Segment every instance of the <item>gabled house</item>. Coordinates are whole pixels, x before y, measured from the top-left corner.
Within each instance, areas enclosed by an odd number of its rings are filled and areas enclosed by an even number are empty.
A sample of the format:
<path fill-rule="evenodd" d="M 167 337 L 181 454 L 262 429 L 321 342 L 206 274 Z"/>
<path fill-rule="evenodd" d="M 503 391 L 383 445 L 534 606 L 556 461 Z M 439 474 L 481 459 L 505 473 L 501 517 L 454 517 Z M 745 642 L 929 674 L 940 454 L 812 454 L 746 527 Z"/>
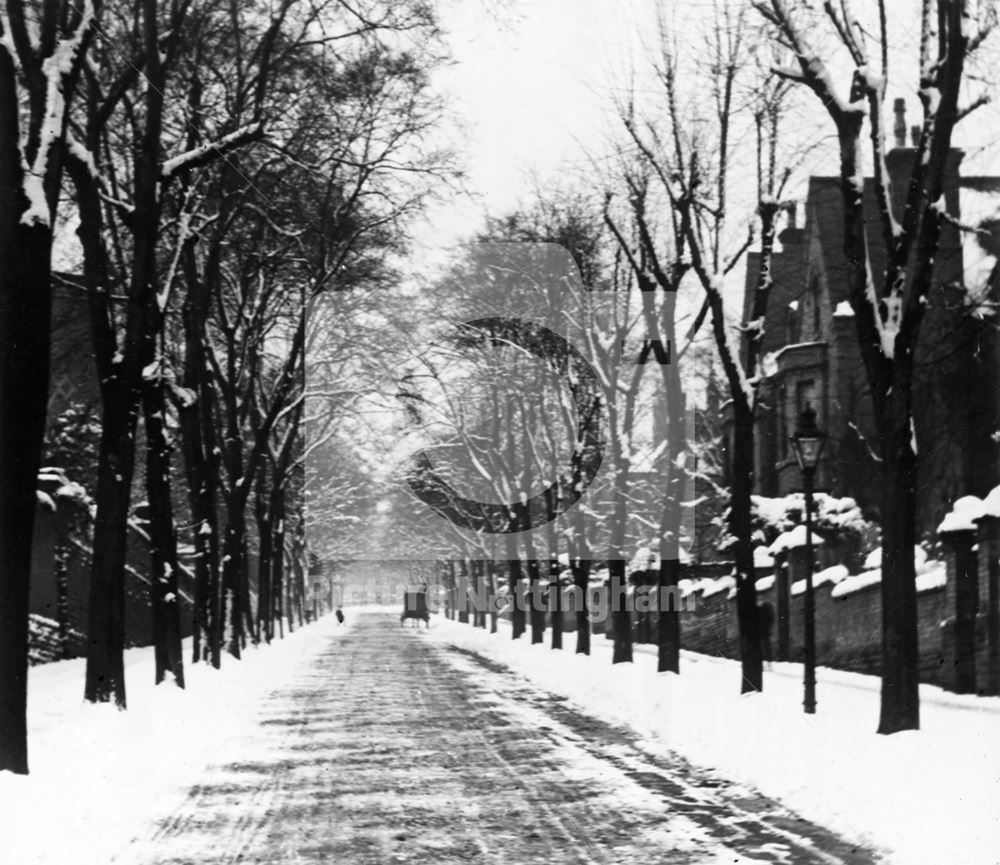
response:
<path fill-rule="evenodd" d="M 792 209 L 773 262 L 774 284 L 764 324 L 761 403 L 757 423 L 757 493 L 776 497 L 801 488 L 801 476 L 788 442 L 807 401 L 817 410 L 819 424 L 831 436 L 817 474 L 817 489 L 854 497 L 871 519 L 880 517 L 878 454 L 873 413 L 848 295 L 843 246 L 843 214 L 839 177 L 810 177 L 801 227 Z M 985 495 L 1000 479 L 1000 354 L 997 307 L 1000 281 L 996 255 L 1000 252 L 1000 177 L 961 176 L 962 151 L 952 150 L 946 176 L 945 204 L 952 219 L 943 231 L 934 284 L 916 351 L 915 440 L 920 455 L 918 524 L 920 532 L 931 532 L 955 499 L 964 494 Z M 903 100 L 896 100 L 896 146 L 887 156 L 894 206 L 898 216 L 916 149 L 906 146 Z M 872 274 L 884 271 L 884 250 L 871 178 L 866 180 L 865 198 Z M 759 254 L 749 255 L 743 321 L 748 321 Z"/>

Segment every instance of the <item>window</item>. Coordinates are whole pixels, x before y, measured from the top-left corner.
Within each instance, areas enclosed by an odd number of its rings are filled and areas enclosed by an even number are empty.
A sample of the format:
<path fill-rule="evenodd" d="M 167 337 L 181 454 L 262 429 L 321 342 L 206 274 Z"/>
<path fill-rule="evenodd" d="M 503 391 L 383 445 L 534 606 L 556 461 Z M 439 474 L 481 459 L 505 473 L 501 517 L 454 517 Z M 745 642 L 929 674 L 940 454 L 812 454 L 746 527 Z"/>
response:
<path fill-rule="evenodd" d="M 779 388 L 777 408 L 777 430 L 778 442 L 777 451 L 782 459 L 787 458 L 789 454 L 789 436 L 787 420 L 787 413 L 788 409 L 787 400 L 787 389 L 783 386 Z"/>
<path fill-rule="evenodd" d="M 799 323 L 798 319 L 799 301 L 795 300 L 788 304 L 786 309 L 785 328 L 785 340 L 786 344 L 792 344 L 798 341 L 799 335 Z"/>
<path fill-rule="evenodd" d="M 821 337 L 820 315 L 821 303 L 821 288 L 818 274 L 814 276 L 810 282 L 809 299 L 811 305 L 812 321 L 812 341 L 819 341 Z"/>
<path fill-rule="evenodd" d="M 818 413 L 819 409 L 817 398 L 817 391 L 814 379 L 797 381 L 796 386 L 796 398 L 795 407 L 796 417 L 800 414 L 808 402 Z"/>

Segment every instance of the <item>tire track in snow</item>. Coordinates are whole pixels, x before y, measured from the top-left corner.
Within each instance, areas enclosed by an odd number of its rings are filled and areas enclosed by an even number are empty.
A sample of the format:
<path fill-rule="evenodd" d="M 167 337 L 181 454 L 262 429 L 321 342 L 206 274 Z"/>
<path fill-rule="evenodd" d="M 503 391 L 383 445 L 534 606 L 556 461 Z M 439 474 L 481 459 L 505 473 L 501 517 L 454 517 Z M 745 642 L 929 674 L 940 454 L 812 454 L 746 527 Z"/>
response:
<path fill-rule="evenodd" d="M 567 700 L 536 687 L 510 667 L 462 647 L 450 645 L 448 650 L 497 675 L 490 680 L 499 698 L 515 701 L 526 711 L 538 714 L 537 727 L 555 742 L 565 742 L 579 747 L 660 798 L 668 811 L 682 813 L 742 856 L 751 857 L 750 861 L 787 862 L 796 865 L 869 865 L 878 861 L 874 853 L 792 813 L 788 808 L 756 791 L 730 782 L 694 767 L 677 754 L 668 759 L 652 755 L 641 746 L 639 737 L 630 730 L 600 720 L 568 704 Z"/>
<path fill-rule="evenodd" d="M 525 863 L 601 865 L 642 862 L 698 863 L 825 862 L 821 857 L 785 858 L 789 845 L 779 832 L 753 832 L 739 824 L 761 819 L 732 801 L 688 802 L 690 808 L 664 808 L 665 791 L 649 774 L 662 771 L 615 732 L 527 684 L 507 670 L 426 640 L 388 614 L 364 614 L 347 635 L 331 635 L 327 649 L 289 672 L 288 684 L 270 695 L 250 736 L 229 742 L 209 769 L 192 781 L 187 797 L 136 831 L 137 840 L 114 861 L 120 865 L 203 865 L 323 863 L 342 865 L 391 865 L 395 863 L 518 865 Z M 673 800 L 687 802 L 693 795 L 685 788 Z M 663 784 L 680 784 L 667 771 Z M 699 809 L 714 813 L 708 821 Z"/>

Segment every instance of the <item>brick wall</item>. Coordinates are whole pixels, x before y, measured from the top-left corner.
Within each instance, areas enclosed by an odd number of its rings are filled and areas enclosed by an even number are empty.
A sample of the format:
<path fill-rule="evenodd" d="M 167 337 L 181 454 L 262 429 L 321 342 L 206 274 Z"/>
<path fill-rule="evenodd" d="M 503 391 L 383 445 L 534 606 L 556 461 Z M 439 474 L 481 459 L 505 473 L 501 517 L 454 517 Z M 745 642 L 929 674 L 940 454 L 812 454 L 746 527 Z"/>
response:
<path fill-rule="evenodd" d="M 875 584 L 841 597 L 833 597 L 829 583 L 815 589 L 817 661 L 819 665 L 868 674 L 879 675 L 881 654 L 881 605 L 879 584 Z M 726 589 L 705 597 L 699 592 L 694 595 L 693 608 L 681 612 L 681 641 L 684 649 L 735 659 L 739 657 L 739 637 L 735 597 Z M 948 685 L 944 672 L 946 649 L 940 624 L 947 618 L 945 588 L 935 588 L 918 593 L 918 616 L 921 681 L 941 685 Z M 804 595 L 791 595 L 789 623 L 790 660 L 800 661 L 803 653 L 803 617 Z M 777 609 L 774 586 L 758 592 L 758 604 L 768 603 Z M 985 634 L 980 639 L 982 655 L 987 651 Z M 771 637 L 772 653 L 776 646 L 776 630 Z M 611 630 L 609 618 L 605 630 Z"/>
<path fill-rule="evenodd" d="M 946 581 L 938 569 L 927 569 L 918 579 L 917 607 L 920 681 L 953 690 L 1000 695 L 1000 517 L 981 519 L 978 532 L 945 545 Z M 822 582 L 815 587 L 817 664 L 824 666 L 878 676 L 881 670 L 881 590 L 878 582 L 856 588 L 848 594 L 834 594 L 831 582 Z M 739 658 L 739 634 L 734 593 L 728 588 L 710 587 L 707 597 L 701 588 L 686 598 L 681 613 L 681 645 L 689 650 L 731 658 Z M 803 656 L 804 594 L 789 594 L 789 661 L 801 661 Z M 704 569 L 682 568 L 686 579 L 719 578 L 719 570 L 732 569 L 728 564 Z M 758 588 L 758 603 L 777 611 L 777 579 L 765 589 Z M 964 580 L 976 596 L 967 611 L 956 599 L 956 588 Z M 593 633 L 613 637 L 611 616 L 592 623 Z M 968 652 L 955 641 L 959 624 L 973 634 Z M 570 633 L 575 627 L 575 614 L 568 612 L 564 601 L 563 628 Z M 775 621 L 770 640 L 772 657 L 777 656 L 779 622 Z M 792 570 L 798 572 L 805 562 L 793 556 Z M 638 637 L 638 617 L 633 613 L 633 640 Z M 656 633 L 655 614 L 650 614 L 652 640 Z"/>

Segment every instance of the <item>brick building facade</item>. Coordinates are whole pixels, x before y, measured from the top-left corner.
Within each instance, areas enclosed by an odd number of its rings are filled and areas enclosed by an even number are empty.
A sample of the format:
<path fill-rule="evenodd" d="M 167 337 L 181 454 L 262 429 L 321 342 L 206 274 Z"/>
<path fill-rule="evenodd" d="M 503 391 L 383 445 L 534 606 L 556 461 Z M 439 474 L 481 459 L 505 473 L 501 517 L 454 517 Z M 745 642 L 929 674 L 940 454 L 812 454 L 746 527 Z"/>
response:
<path fill-rule="evenodd" d="M 776 497 L 801 488 L 801 476 L 788 441 L 806 401 L 812 404 L 830 438 L 817 475 L 817 488 L 856 498 L 868 517 L 878 520 L 880 510 L 877 441 L 873 412 L 848 296 L 843 247 L 843 213 L 839 177 L 814 176 L 809 181 L 801 227 L 793 208 L 773 260 L 774 282 L 762 335 L 763 375 L 756 439 L 757 493 Z M 995 306 L 1000 285 L 996 254 L 1000 235 L 1000 177 L 961 176 L 962 151 L 952 150 L 946 177 L 945 205 L 955 220 L 943 230 L 935 280 L 916 351 L 915 436 L 920 457 L 918 526 L 922 534 L 931 532 L 957 497 L 967 494 L 985 495 L 998 482 L 1000 414 L 998 379 L 1000 364 Z M 893 203 L 898 215 L 915 152 L 903 139 L 903 106 L 897 101 L 897 145 L 887 156 Z M 867 178 L 865 194 L 871 273 L 884 272 L 884 255 L 872 181 Z M 743 321 L 749 321 L 759 254 L 749 255 Z M 960 229 L 956 223 L 975 226 L 979 231 Z"/>

